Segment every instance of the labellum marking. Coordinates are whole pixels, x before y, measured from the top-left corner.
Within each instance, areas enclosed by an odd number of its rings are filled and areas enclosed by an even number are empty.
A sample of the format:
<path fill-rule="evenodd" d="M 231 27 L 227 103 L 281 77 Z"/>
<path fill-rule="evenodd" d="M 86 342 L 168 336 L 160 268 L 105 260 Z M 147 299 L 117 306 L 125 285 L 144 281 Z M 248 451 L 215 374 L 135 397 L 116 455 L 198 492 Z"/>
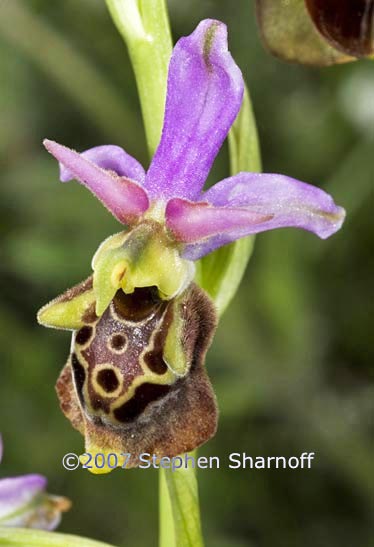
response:
<path fill-rule="evenodd" d="M 109 342 L 108 341 L 110 350 L 116 353 L 122 353 L 126 350 L 127 344 L 127 336 L 122 333 L 115 333 L 110 337 Z"/>
<path fill-rule="evenodd" d="M 147 405 L 165 396 L 170 390 L 170 386 L 148 383 L 144 383 L 136 388 L 134 395 L 132 398 L 114 411 L 114 415 L 119 422 L 127 422 L 136 419 L 145 409 Z"/>
<path fill-rule="evenodd" d="M 90 339 L 93 333 L 93 329 L 90 325 L 86 325 L 80 329 L 77 333 L 75 338 L 75 342 L 81 346 L 85 345 Z"/>
<path fill-rule="evenodd" d="M 203 365 L 205 355 L 216 326 L 214 307 L 204 292 L 193 283 L 181 296 L 168 301 L 161 300 L 153 287 L 138 289 L 128 296 L 119 290 L 111 304 L 100 318 L 89 316 L 90 324 L 79 329 L 75 335 L 72 353 L 57 382 L 57 389 L 62 409 L 74 426 L 86 436 L 86 451 L 106 450 L 132 453 L 130 466 L 137 466 L 139 453 L 147 452 L 161 456 L 172 456 L 194 449 L 215 434 L 217 420 L 217 410 L 215 397 Z M 182 353 L 171 354 L 169 349 L 181 343 Z M 164 358 L 165 346 L 169 347 L 168 363 Z M 167 338 L 171 336 L 178 336 L 174 343 Z M 183 363 L 173 362 L 182 355 Z"/>
<path fill-rule="evenodd" d="M 119 387 L 120 383 L 116 374 L 113 369 L 109 368 L 104 368 L 98 372 L 96 378 L 97 383 L 103 388 L 105 392 L 110 393 L 114 392 Z"/>

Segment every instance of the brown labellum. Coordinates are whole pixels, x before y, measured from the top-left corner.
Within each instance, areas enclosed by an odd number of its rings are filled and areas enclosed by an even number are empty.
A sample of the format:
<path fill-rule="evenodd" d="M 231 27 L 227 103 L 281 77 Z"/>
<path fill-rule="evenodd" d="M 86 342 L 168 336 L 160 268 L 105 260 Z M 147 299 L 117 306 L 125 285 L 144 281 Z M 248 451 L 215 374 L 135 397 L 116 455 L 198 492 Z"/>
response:
<path fill-rule="evenodd" d="M 72 423 L 86 438 L 86 450 L 130 453 L 131 457 L 128 467 L 138 466 L 140 454 L 147 453 L 170 457 L 195 449 L 215 434 L 217 423 L 217 407 L 214 393 L 204 367 L 204 359 L 216 326 L 216 317 L 213 304 L 203 290 L 193 284 L 182 294 L 169 301 L 160 300 L 154 287 L 136 289 L 130 296 L 119 290 L 108 308 L 100 318 L 93 315 L 82 320 L 82 327 L 73 334 L 72 352 L 59 378 L 56 386 L 62 410 Z"/>
<path fill-rule="evenodd" d="M 319 31 L 329 42 L 333 46 L 347 54 L 358 57 L 362 57 L 370 55 L 374 53 L 374 0 L 305 0 L 306 4 L 314 23 Z"/>

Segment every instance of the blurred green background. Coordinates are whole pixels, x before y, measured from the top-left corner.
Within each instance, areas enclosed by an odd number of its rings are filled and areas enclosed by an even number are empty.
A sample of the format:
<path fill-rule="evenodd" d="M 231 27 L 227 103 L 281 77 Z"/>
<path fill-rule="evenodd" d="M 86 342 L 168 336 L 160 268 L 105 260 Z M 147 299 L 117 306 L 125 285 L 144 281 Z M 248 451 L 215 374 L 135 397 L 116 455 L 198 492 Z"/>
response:
<path fill-rule="evenodd" d="M 312 470 L 201 470 L 199 476 L 204 531 L 208 547 L 316 547 L 366 546 L 371 542 L 373 509 L 373 323 L 368 319 L 373 300 L 374 255 L 369 246 L 373 232 L 374 130 L 374 64 L 367 61 L 320 70 L 285 64 L 272 57 L 261 47 L 252 2 L 248 0 L 171 0 L 169 6 L 174 38 L 190 33 L 201 18 L 214 17 L 229 24 L 230 49 L 249 83 L 260 134 L 265 172 L 281 172 L 326 188 L 349 213 L 342 231 L 324 243 L 307 232 L 284 230 L 260 235 L 238 295 L 223 318 L 206 363 L 217 394 L 221 412 L 218 435 L 200 451 L 205 455 L 219 455 L 223 462 L 231 452 L 245 452 L 253 456 L 292 455 L 315 451 L 316 457 Z M 82 452 L 83 440 L 59 411 L 53 386 L 69 350 L 69 333 L 43 329 L 36 324 L 35 313 L 42 304 L 88 275 L 91 258 L 99 243 L 119 226 L 92 195 L 77 184 L 59 184 L 56 163 L 40 145 L 45 136 L 80 150 L 104 143 L 117 143 L 147 165 L 146 149 L 134 79 L 125 47 L 110 19 L 103 0 L 1 0 L 0 5 L 0 39 L 1 291 L 1 422 L 6 451 L 0 475 L 40 472 L 49 478 L 49 491 L 70 497 L 74 504 L 59 530 L 94 537 L 123 547 L 157 546 L 157 472 L 145 470 L 118 471 L 106 476 L 93 476 L 84 471 L 66 472 L 60 462 L 65 452 Z M 226 147 L 215 163 L 210 181 L 218 181 L 229 173 Z"/>

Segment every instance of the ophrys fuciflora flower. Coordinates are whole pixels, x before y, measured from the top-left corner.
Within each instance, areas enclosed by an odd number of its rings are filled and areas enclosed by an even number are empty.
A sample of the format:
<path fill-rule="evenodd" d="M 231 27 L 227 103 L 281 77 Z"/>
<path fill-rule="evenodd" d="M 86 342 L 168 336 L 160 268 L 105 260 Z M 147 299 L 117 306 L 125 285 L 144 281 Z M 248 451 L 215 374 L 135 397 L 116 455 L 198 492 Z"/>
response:
<path fill-rule="evenodd" d="M 118 146 L 108 145 L 95 147 L 80 154 L 53 141 L 45 140 L 46 149 L 60 162 L 60 179 L 65 182 L 75 178 L 91 190 L 126 228 L 103 242 L 92 260 L 93 275 L 46 306 L 39 312 L 38 319 L 43 325 L 73 330 L 72 351 L 57 383 L 57 389 L 63 411 L 77 429 L 85 436 L 87 453 L 131 453 L 130 465 L 137 466 L 139 453 L 173 456 L 194 449 L 214 435 L 217 423 L 217 408 L 214 393 L 204 367 L 204 359 L 216 326 L 214 306 L 205 292 L 194 283 L 195 261 L 221 246 L 248 235 L 276 228 L 294 226 L 313 232 L 322 238 L 327 238 L 341 227 L 345 213 L 323 190 L 282 175 L 241 172 L 218 183 L 204 192 L 203 187 L 213 162 L 241 106 L 244 87 L 241 72 L 228 51 L 226 26 L 218 21 L 206 20 L 201 22 L 192 34 L 179 40 L 170 60 L 164 123 L 161 139 L 147 173 L 139 163 Z"/>

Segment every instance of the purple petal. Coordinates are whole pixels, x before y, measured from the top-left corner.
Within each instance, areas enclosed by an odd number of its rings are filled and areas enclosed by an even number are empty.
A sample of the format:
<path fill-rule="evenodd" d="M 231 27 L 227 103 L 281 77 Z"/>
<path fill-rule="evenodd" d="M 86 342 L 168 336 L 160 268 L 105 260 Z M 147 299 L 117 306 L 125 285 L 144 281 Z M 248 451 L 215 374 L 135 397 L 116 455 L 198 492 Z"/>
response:
<path fill-rule="evenodd" d="M 92 148 L 80 153 L 81 156 L 105 170 L 109 170 L 114 172 L 121 177 L 129 178 L 141 184 L 144 182 L 145 176 L 145 171 L 141 164 L 131 156 L 124 151 L 121 147 L 114 145 L 104 145 Z M 60 164 L 60 180 L 63 182 L 67 182 L 74 178 L 74 173 L 67 168 L 62 164 Z"/>
<path fill-rule="evenodd" d="M 194 204 L 180 200 L 170 200 L 166 208 L 167 225 L 178 240 L 187 243 L 184 254 L 186 258 L 195 260 L 221 246 L 247 235 L 282 227 L 298 227 L 312 232 L 324 239 L 336 232 L 342 225 L 345 215 L 344 209 L 335 205 L 333 199 L 321 189 L 281 175 L 241 173 L 222 181 L 200 196 L 201 202 Z"/>
<path fill-rule="evenodd" d="M 47 150 L 60 162 L 65 166 L 73 176 L 89 189 L 108 209 L 122 224 L 131 224 L 142 214 L 148 209 L 149 203 L 148 197 L 145 191 L 135 182 L 99 167 L 78 153 L 64 146 L 49 140 L 44 140 L 44 144 Z"/>
<path fill-rule="evenodd" d="M 223 23 L 213 20 L 203 20 L 191 35 L 180 39 L 174 48 L 169 67 L 165 117 L 161 140 L 152 162 L 146 178 L 145 186 L 152 198 L 162 198 L 179 197 L 190 199 L 196 198 L 203 186 L 215 158 L 240 108 L 243 94 L 243 81 L 241 73 L 227 49 L 227 28 Z"/>
<path fill-rule="evenodd" d="M 244 208 L 233 208 L 215 207 L 206 202 L 192 202 L 178 198 L 174 198 L 168 202 L 166 210 L 167 226 L 173 233 L 174 238 L 178 241 L 186 243 L 192 243 L 199 242 L 209 237 L 243 227 L 255 226 L 270 219 L 271 217 L 248 210 Z"/>
<path fill-rule="evenodd" d="M 24 507 L 33 500 L 34 497 L 46 488 L 47 481 L 43 476 L 35 474 L 31 474 L 18 477 L 1 479 L 0 482 L 0 520 Z"/>

